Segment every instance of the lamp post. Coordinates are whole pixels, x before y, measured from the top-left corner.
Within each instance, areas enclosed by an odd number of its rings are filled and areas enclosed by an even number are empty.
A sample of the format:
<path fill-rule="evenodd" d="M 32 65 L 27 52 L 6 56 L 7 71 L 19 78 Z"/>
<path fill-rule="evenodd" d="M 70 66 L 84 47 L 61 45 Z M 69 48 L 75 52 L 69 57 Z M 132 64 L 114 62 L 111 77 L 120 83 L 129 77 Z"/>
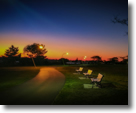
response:
<path fill-rule="evenodd" d="M 35 68 L 36 66 L 36 65 L 32 56 L 32 60 L 33 62 Z M 42 49 L 43 49 L 43 46 L 40 45 L 39 48 Z M 32 48 L 31 49 L 32 51 Z"/>
<path fill-rule="evenodd" d="M 41 45 L 38 47 L 41 49 L 43 49 L 43 46 Z"/>
<path fill-rule="evenodd" d="M 63 65 L 65 65 L 63 57 L 63 55 L 66 55 L 64 54 L 68 55 L 70 53 L 66 52 L 68 53 L 63 53 L 62 56 Z"/>
<path fill-rule="evenodd" d="M 83 56 L 84 61 L 85 60 L 87 56 Z M 82 63 L 83 65 L 83 60 Z"/>

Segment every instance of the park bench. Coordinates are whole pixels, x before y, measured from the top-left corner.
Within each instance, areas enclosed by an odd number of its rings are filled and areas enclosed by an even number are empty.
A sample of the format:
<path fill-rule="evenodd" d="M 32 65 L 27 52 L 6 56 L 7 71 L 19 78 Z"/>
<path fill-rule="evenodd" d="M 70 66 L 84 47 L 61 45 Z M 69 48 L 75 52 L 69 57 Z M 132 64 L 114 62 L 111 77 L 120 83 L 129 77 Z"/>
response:
<path fill-rule="evenodd" d="M 86 77 L 90 76 L 92 74 L 93 70 L 88 69 L 88 72 L 87 73 L 83 73 Z"/>
<path fill-rule="evenodd" d="M 101 87 L 101 83 L 103 76 L 103 75 L 99 73 L 97 77 L 98 78 L 90 78 L 93 84 L 96 83 L 94 84 Z"/>
<path fill-rule="evenodd" d="M 80 68 L 76 70 L 80 75 L 80 72 L 82 72 L 83 68 L 84 67 L 80 67 Z"/>

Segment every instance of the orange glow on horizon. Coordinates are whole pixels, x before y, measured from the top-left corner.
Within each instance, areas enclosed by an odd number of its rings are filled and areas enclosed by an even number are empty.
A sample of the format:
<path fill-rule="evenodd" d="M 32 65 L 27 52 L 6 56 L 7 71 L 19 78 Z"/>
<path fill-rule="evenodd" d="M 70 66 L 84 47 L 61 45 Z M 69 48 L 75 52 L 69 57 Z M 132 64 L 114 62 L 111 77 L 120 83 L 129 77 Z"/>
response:
<path fill-rule="evenodd" d="M 16 46 L 14 47 L 19 47 L 19 53 L 21 53 L 21 57 L 26 57 L 26 56 L 23 52 L 24 47 L 29 44 L 37 43 L 45 45 L 45 49 L 46 48 L 48 52 L 44 55 L 49 59 L 59 59 L 61 58 L 63 53 L 65 53 L 67 54 L 63 57 L 66 58 L 70 60 L 76 60 L 78 57 L 78 60 L 82 60 L 83 59 L 83 55 L 86 55 L 85 60 L 92 60 L 91 57 L 97 55 L 101 57 L 103 61 L 104 60 L 108 60 L 110 58 L 115 57 L 119 57 L 128 55 L 128 45 L 121 45 L 121 44 L 117 42 L 116 46 L 113 44 L 109 42 L 103 41 L 99 42 L 94 40 L 88 41 L 90 40 L 84 41 L 77 41 L 77 40 L 73 38 L 72 40 L 68 38 L 67 37 L 64 41 L 63 37 L 62 39 L 58 41 L 58 40 L 51 36 L 40 36 L 44 38 L 41 40 L 39 40 L 40 35 L 34 36 L 36 35 L 27 35 L 7 34 L 4 35 L 0 35 L 1 38 L 0 43 L 0 56 L 4 55 L 6 49 L 7 49 L 12 45 Z M 67 53 L 65 52 L 67 51 L 70 53 Z M 40 48 L 42 49 L 41 46 Z"/>

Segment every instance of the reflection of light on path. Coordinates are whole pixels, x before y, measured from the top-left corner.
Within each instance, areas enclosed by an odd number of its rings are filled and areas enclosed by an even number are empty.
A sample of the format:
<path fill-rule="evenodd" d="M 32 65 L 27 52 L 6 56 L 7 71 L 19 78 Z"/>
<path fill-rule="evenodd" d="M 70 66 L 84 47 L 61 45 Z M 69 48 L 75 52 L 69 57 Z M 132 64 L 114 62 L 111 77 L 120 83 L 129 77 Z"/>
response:
<path fill-rule="evenodd" d="M 8 100 L 9 104 L 41 104 L 51 104 L 63 86 L 65 81 L 65 78 L 63 74 L 53 68 L 42 68 L 36 77 L 29 81 L 17 87 L 7 91 L 2 94 L 4 95 L 0 95 L 1 96 L 8 96 L 6 100 Z"/>

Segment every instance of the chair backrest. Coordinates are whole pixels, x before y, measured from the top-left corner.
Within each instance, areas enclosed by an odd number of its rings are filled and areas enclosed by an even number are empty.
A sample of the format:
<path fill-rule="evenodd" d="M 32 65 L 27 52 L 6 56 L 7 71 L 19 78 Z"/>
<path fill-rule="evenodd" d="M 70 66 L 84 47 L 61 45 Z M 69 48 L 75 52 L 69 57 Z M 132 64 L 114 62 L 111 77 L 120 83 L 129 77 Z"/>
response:
<path fill-rule="evenodd" d="M 92 70 L 89 69 L 87 73 L 91 75 L 92 74 Z"/>
<path fill-rule="evenodd" d="M 82 71 L 83 69 L 83 67 L 80 67 L 79 70 Z"/>
<path fill-rule="evenodd" d="M 102 79 L 103 77 L 103 75 L 99 73 L 97 78 L 98 80 L 99 83 Z"/>

